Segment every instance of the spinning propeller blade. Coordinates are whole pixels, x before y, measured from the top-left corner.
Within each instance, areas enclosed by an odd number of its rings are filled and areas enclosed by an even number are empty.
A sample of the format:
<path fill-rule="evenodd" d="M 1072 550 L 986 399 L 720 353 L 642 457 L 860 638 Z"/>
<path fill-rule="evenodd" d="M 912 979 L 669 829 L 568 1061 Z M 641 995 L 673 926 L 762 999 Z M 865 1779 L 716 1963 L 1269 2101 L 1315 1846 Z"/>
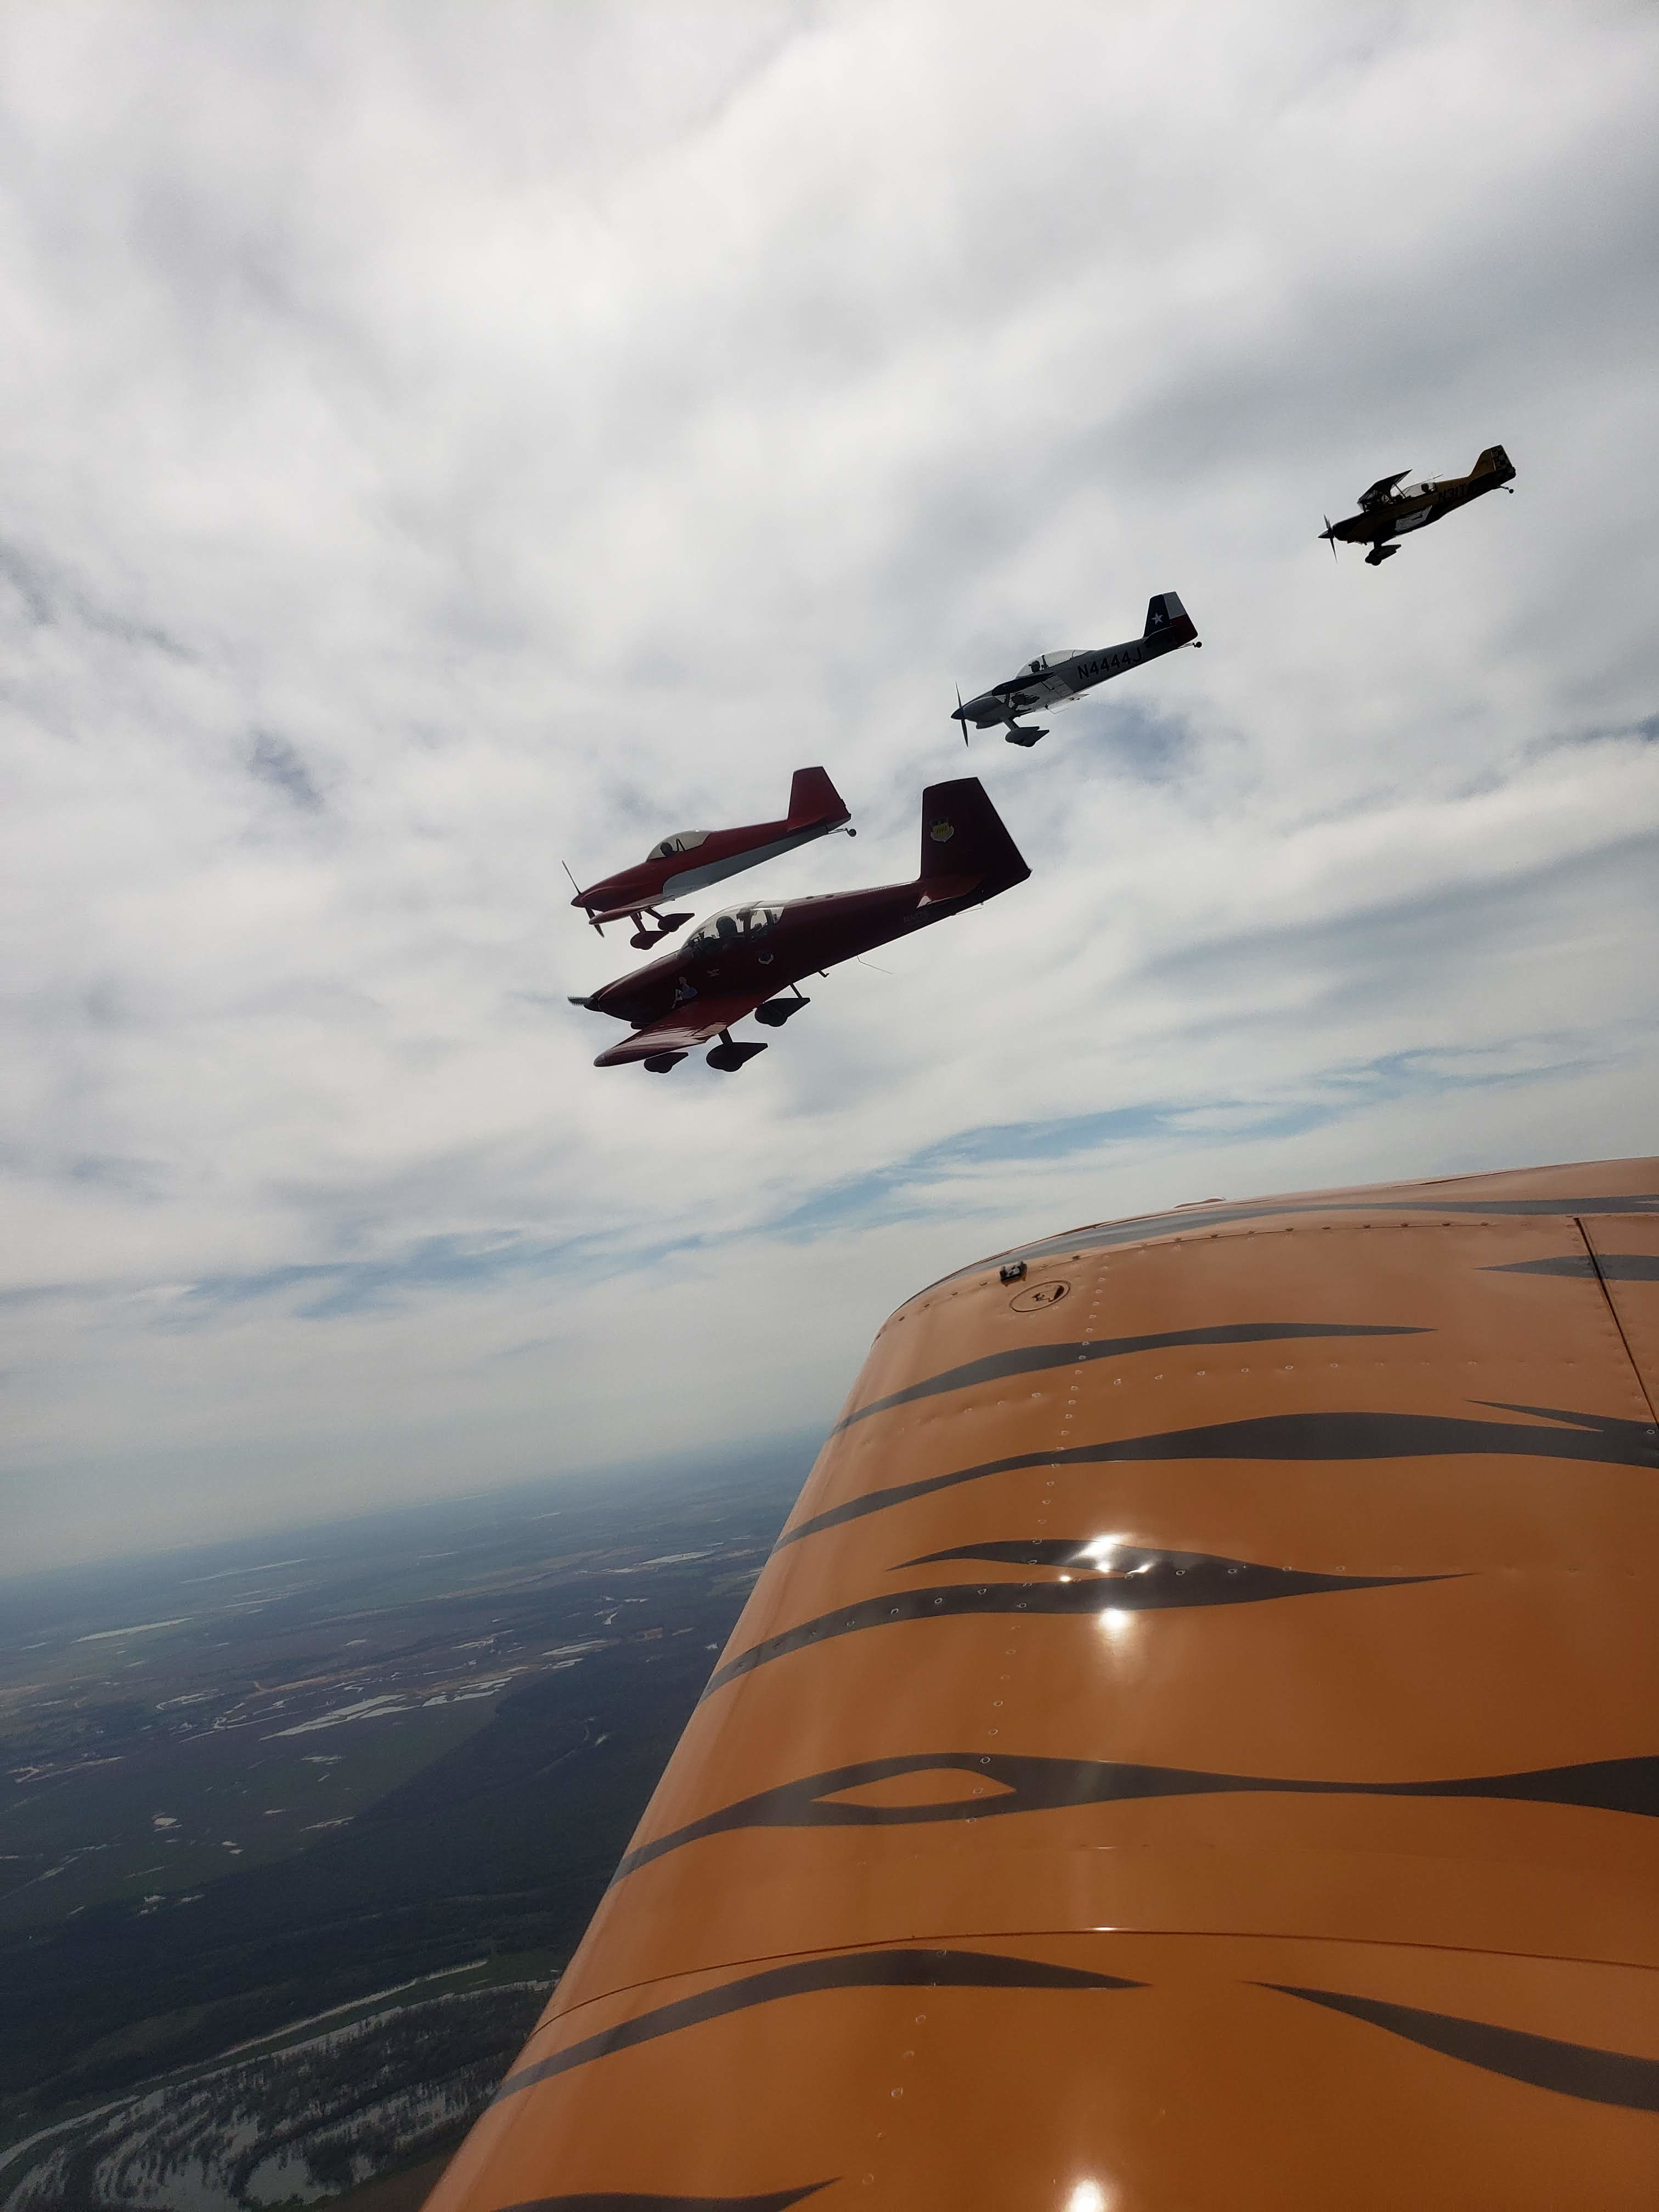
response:
<path fill-rule="evenodd" d="M 566 863 L 562 860 L 561 865 L 577 895 L 577 903 L 580 899 L 580 890 L 576 879 Z M 603 927 L 589 910 L 586 917 L 599 935 L 603 936 Z"/>
<path fill-rule="evenodd" d="M 964 747 L 968 747 L 969 744 L 967 720 L 963 712 L 959 684 L 957 688 L 957 695 L 958 702 L 957 718 L 962 723 Z"/>
<path fill-rule="evenodd" d="M 1330 545 L 1334 563 L 1337 560 L 1334 540 L 1328 516 L 1323 517 L 1325 524 L 1324 534 Z"/>

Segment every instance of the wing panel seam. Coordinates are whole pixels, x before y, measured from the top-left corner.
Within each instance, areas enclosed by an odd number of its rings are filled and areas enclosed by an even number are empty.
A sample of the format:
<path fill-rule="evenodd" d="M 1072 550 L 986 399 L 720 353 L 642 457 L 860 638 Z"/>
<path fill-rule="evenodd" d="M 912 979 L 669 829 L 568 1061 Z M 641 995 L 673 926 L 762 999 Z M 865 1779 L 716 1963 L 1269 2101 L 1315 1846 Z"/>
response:
<path fill-rule="evenodd" d="M 1593 1239 L 1587 1231 L 1583 1218 L 1574 1215 L 1574 1224 L 1584 1244 L 1596 1280 L 1632 1372 L 1638 1393 L 1648 1411 L 1650 1420 L 1659 1425 L 1659 1409 L 1656 1407 L 1605 1275 Z"/>

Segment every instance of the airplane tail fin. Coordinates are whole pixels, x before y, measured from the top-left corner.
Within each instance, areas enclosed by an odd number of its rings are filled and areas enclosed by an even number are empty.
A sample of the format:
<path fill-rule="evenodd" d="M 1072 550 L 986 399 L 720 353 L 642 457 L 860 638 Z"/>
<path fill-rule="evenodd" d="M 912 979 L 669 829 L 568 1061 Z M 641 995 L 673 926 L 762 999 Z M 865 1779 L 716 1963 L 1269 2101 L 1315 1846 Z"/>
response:
<path fill-rule="evenodd" d="M 1173 592 L 1153 595 L 1149 603 L 1144 636 L 1150 637 L 1173 626 L 1184 623 L 1190 629 L 1190 620 L 1178 595 Z"/>
<path fill-rule="evenodd" d="M 1165 592 L 1153 596 L 1150 601 L 1143 637 L 1147 640 L 1157 639 L 1165 647 L 1185 643 L 1196 638 L 1195 628 L 1185 610 L 1180 597 L 1176 592 Z"/>
<path fill-rule="evenodd" d="M 821 766 L 799 769 L 793 776 L 787 818 L 792 824 L 830 819 L 838 824 L 850 820 L 849 812 L 829 775 Z"/>
<path fill-rule="evenodd" d="M 1504 448 L 1500 444 L 1486 449 L 1480 454 L 1471 473 L 1477 476 L 1489 472 L 1495 473 L 1504 477 L 1512 477 L 1516 472 Z"/>
<path fill-rule="evenodd" d="M 920 878 L 923 884 L 943 884 L 947 878 L 977 884 L 985 897 L 1025 879 L 1030 872 L 978 778 L 966 778 L 927 787 L 922 794 Z"/>

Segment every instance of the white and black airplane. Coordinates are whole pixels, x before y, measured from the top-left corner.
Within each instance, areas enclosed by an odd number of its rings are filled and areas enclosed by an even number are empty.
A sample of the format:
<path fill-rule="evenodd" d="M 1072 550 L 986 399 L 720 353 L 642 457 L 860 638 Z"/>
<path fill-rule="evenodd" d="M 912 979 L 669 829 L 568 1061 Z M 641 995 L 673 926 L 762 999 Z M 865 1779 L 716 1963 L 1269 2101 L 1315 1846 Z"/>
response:
<path fill-rule="evenodd" d="M 1189 643 L 1201 644 L 1177 594 L 1165 592 L 1151 599 L 1143 636 L 1115 646 L 1092 649 L 1060 649 L 1037 656 L 1012 678 L 994 685 L 964 703 L 960 701 L 952 718 L 962 723 L 965 744 L 969 725 L 982 729 L 1004 724 L 1008 743 L 1030 747 L 1048 732 L 1018 721 L 1019 714 L 1061 704 L 1120 673 Z"/>

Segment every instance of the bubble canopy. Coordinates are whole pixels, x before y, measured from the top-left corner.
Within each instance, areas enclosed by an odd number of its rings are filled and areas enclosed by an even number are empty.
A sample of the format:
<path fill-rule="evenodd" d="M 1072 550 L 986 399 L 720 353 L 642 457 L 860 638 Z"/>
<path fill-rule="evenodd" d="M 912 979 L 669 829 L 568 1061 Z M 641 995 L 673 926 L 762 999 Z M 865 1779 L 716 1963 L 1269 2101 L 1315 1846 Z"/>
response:
<path fill-rule="evenodd" d="M 700 957 L 726 947 L 734 949 L 767 934 L 779 920 L 784 909 L 781 905 L 755 905 L 731 908 L 710 918 L 685 940 L 685 951 Z"/>
<path fill-rule="evenodd" d="M 647 857 L 648 860 L 666 859 L 699 847 L 707 841 L 709 833 L 702 830 L 675 834 L 662 840 L 652 848 Z"/>

